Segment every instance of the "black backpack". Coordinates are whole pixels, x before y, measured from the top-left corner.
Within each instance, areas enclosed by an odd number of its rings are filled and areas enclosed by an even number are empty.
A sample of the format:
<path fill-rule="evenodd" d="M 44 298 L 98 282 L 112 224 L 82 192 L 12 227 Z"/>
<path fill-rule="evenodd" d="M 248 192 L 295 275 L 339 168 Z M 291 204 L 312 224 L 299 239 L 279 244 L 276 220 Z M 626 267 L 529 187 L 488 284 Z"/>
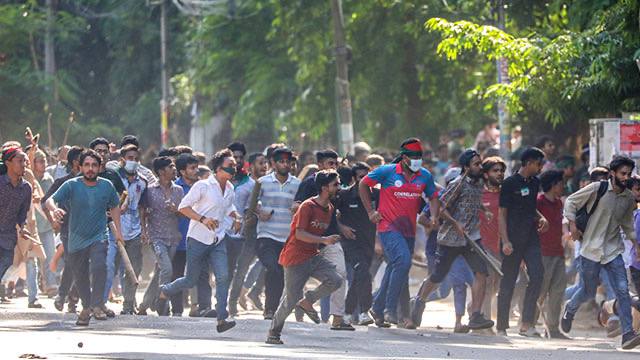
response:
<path fill-rule="evenodd" d="M 597 207 L 601 197 L 605 194 L 608 189 L 608 181 L 600 181 L 596 199 L 590 211 L 589 212 L 587 208 L 588 204 L 585 204 L 582 208 L 577 211 L 575 220 L 576 226 L 583 234 L 587 227 L 588 222 L 590 217 L 595 211 Z"/>

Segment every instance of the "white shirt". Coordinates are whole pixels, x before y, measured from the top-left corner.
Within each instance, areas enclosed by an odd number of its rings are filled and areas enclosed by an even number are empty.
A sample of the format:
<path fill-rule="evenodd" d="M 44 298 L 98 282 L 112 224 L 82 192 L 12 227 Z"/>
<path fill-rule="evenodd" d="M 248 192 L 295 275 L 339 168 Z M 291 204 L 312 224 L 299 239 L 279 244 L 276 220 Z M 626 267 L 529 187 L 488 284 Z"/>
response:
<path fill-rule="evenodd" d="M 236 211 L 234 204 L 234 188 L 230 181 L 227 181 L 225 190 L 223 195 L 220 185 L 214 176 L 211 176 L 207 179 L 196 182 L 188 193 L 184 197 L 178 208 L 181 209 L 190 207 L 197 213 L 201 215 L 218 221 L 219 225 L 214 231 L 210 230 L 203 224 L 198 221 L 190 220 L 187 236 L 192 238 L 206 245 L 216 244 L 224 238 L 226 229 L 224 219 L 233 212 Z"/>

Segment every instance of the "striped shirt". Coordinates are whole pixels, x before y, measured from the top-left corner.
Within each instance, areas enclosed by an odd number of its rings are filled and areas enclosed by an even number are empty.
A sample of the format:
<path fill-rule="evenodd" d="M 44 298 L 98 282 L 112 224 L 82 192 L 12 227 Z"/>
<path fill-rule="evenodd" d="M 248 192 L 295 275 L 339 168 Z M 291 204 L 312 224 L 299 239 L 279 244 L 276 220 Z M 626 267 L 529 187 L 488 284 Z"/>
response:
<path fill-rule="evenodd" d="M 284 243 L 288 237 L 292 218 L 291 208 L 293 204 L 295 195 L 300 185 L 300 180 L 295 177 L 290 175 L 283 185 L 276 178 L 275 172 L 264 176 L 258 180 L 261 184 L 261 190 L 258 199 L 262 212 L 271 212 L 273 209 L 273 216 L 267 221 L 258 221 L 257 228 L 257 238 L 267 238 Z"/>

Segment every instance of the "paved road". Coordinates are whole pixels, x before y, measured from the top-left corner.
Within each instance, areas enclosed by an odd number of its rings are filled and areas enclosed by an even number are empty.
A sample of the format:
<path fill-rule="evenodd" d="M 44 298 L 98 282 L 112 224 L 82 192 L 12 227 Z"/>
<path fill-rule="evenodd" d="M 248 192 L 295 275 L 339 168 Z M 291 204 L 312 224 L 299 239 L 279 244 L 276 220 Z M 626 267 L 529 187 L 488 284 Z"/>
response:
<path fill-rule="evenodd" d="M 215 332 L 215 319 L 169 318 L 129 316 L 119 316 L 111 320 L 100 322 L 93 320 L 89 328 L 79 328 L 74 325 L 76 316 L 55 311 L 51 300 L 41 300 L 46 309 L 38 310 L 27 309 L 25 299 L 18 299 L 9 305 L 0 305 L 0 359 L 15 359 L 24 354 L 33 354 L 51 359 L 258 359 L 272 358 L 287 359 L 421 359 L 441 358 L 452 359 L 552 359 L 574 360 L 638 358 L 639 351 L 624 352 L 618 349 L 620 339 L 605 339 L 601 329 L 580 330 L 573 341 L 532 340 L 514 334 L 506 338 L 493 336 L 469 334 L 465 335 L 451 334 L 453 311 L 448 302 L 429 303 L 425 317 L 425 326 L 417 331 L 398 329 L 380 329 L 373 327 L 360 327 L 354 332 L 332 332 L 326 324 L 317 325 L 307 322 L 303 323 L 287 322 L 283 336 L 285 346 L 273 346 L 264 344 L 269 323 L 260 319 L 258 312 L 244 313 L 238 320 L 238 326 L 222 335 Z"/>

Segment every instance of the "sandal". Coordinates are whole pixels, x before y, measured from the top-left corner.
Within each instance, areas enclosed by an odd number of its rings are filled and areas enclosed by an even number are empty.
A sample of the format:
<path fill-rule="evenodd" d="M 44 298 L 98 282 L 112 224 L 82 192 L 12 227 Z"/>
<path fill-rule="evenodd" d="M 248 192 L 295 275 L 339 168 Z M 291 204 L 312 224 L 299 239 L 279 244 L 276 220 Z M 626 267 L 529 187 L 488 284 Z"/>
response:
<path fill-rule="evenodd" d="M 271 335 L 269 336 L 268 336 L 266 341 L 265 342 L 266 344 L 277 345 L 282 345 L 284 344 L 279 335 Z"/>
<path fill-rule="evenodd" d="M 351 325 L 343 321 L 340 322 L 340 323 L 336 325 L 334 324 L 333 323 L 330 329 L 333 330 L 338 330 L 355 331 L 355 328 Z"/>
<path fill-rule="evenodd" d="M 470 331 L 470 329 L 468 325 L 462 325 L 459 327 L 455 327 L 454 329 L 454 333 L 465 334 L 469 333 Z"/>
<path fill-rule="evenodd" d="M 305 313 L 314 323 L 319 324 L 320 324 L 321 320 L 317 312 L 318 311 L 312 310 L 314 309 L 309 310 L 305 309 L 305 308 L 298 304 L 297 306 L 296 304 L 296 309 L 299 309 Z"/>

